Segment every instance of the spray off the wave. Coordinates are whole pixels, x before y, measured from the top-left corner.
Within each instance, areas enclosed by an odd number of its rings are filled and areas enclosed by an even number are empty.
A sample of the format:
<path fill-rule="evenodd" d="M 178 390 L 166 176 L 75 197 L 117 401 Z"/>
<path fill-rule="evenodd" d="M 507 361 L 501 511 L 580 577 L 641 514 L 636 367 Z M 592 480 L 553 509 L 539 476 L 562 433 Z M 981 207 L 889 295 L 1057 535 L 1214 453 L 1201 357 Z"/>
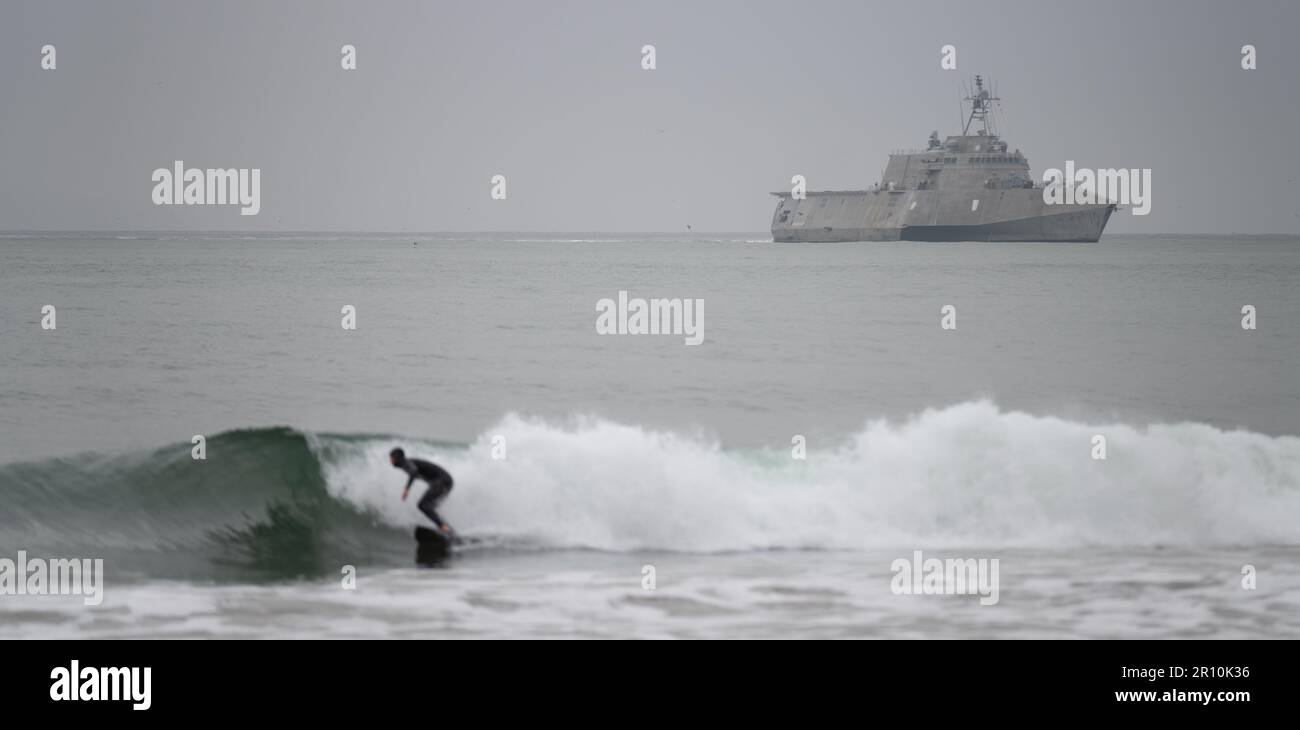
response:
<path fill-rule="evenodd" d="M 584 417 L 562 425 L 510 415 L 468 447 L 424 446 L 465 485 L 446 506 L 448 516 L 463 530 L 532 541 L 547 546 L 623 551 L 655 549 L 708 552 L 778 549 L 852 550 L 885 547 L 970 545 L 1063 548 L 1092 545 L 1272 545 L 1300 543 L 1300 439 L 1221 430 L 1198 424 L 1134 426 L 1094 425 L 1000 410 L 990 402 L 973 402 L 925 412 L 901 422 L 873 421 L 842 443 L 809 449 L 805 460 L 794 460 L 786 450 L 731 451 L 708 439 Z M 326 480 L 335 494 L 399 526 L 413 523 L 414 511 L 391 499 L 391 469 L 384 460 L 388 441 L 354 444 L 325 461 Z M 1109 455 L 1103 462 L 1091 458 L 1093 435 L 1109 434 Z M 503 437 L 509 445 L 508 459 L 493 459 L 493 437 Z"/>

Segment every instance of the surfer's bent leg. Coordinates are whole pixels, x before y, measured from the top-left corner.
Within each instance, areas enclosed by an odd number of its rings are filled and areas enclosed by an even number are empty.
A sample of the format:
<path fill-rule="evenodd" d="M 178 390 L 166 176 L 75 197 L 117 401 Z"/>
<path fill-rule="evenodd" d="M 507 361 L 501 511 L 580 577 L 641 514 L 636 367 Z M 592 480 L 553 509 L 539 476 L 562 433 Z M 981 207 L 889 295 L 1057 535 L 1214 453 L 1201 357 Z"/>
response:
<path fill-rule="evenodd" d="M 431 519 L 440 528 L 446 524 L 436 512 L 437 504 L 451 491 L 452 485 L 451 480 L 447 479 L 430 485 L 427 491 L 418 503 L 419 510 Z"/>

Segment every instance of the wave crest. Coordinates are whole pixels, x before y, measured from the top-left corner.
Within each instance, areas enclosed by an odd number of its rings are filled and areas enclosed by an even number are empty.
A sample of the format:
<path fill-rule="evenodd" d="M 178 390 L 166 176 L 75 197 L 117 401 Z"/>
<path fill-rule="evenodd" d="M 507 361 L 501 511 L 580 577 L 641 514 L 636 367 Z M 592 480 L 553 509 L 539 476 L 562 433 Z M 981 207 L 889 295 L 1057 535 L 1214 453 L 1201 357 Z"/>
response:
<path fill-rule="evenodd" d="M 709 437 L 661 431 L 594 418 L 575 418 L 561 424 L 511 414 L 469 445 L 366 435 L 312 434 L 285 428 L 231 431 L 209 439 L 207 461 L 191 461 L 188 443 L 124 455 L 65 458 L 0 466 L 6 510 L 0 511 L 0 541 L 12 549 L 45 550 L 51 555 L 107 556 L 128 571 L 157 577 L 253 579 L 336 574 L 343 564 L 410 564 L 414 549 L 408 529 L 421 520 L 413 500 L 399 501 L 403 476 L 388 465 L 387 452 L 394 444 L 446 466 L 457 482 L 442 511 L 462 532 L 516 547 L 705 552 L 786 549 L 858 550 L 879 548 L 1006 547 L 1300 545 L 1300 438 L 1223 430 L 1191 423 L 1145 426 L 1097 425 L 1007 411 L 982 401 L 929 410 L 898 422 L 876 420 L 837 444 L 809 443 L 805 460 L 793 459 L 788 448 L 731 451 Z M 1107 438 L 1107 460 L 1092 459 L 1093 435 Z M 504 436 L 505 459 L 494 459 L 494 436 Z"/>

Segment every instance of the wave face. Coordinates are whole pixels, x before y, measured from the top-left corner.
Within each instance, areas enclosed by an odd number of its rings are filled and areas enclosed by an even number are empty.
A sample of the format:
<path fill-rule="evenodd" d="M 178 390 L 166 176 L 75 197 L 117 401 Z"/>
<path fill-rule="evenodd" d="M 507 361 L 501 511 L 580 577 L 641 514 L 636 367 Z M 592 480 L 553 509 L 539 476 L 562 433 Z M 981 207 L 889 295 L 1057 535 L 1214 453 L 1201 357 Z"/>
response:
<path fill-rule="evenodd" d="M 118 574 L 193 580 L 270 580 L 340 573 L 341 566 L 392 558 L 395 550 L 407 553 L 408 540 L 331 494 L 321 472 L 320 449 L 312 436 L 285 428 L 230 431 L 207 440 L 207 461 L 193 461 L 188 442 L 147 452 L 110 456 L 88 455 L 0 466 L 0 491 L 7 507 L 0 516 L 0 544 L 11 559 L 17 550 L 27 550 L 30 556 L 105 558 L 105 570 Z"/>
<path fill-rule="evenodd" d="M 879 548 L 1010 547 L 1300 545 L 1300 438 L 1224 431 L 1200 424 L 1094 425 L 1000 410 L 984 401 L 924 412 L 901 422 L 875 421 L 837 445 L 809 444 L 806 460 L 792 459 L 789 450 L 724 450 L 714 440 L 584 417 L 558 424 L 510 415 L 469 445 L 376 436 L 313 434 L 280 428 L 228 432 L 209 439 L 207 461 L 191 461 L 187 443 L 138 454 L 68 458 L 0 466 L 0 489 L 7 507 L 0 515 L 0 544 L 11 553 L 19 549 L 59 556 L 100 557 L 133 572 L 158 577 L 250 580 L 337 574 L 343 564 L 411 564 L 415 550 L 408 532 L 420 519 L 414 501 L 399 501 L 403 476 L 386 462 L 392 445 L 443 464 L 457 480 L 443 513 L 462 533 L 519 549 L 666 550 L 700 552 L 782 549 L 858 550 Z M 1107 460 L 1091 459 L 1093 434 L 1107 436 Z M 505 437 L 506 459 L 493 459 L 494 436 Z"/>

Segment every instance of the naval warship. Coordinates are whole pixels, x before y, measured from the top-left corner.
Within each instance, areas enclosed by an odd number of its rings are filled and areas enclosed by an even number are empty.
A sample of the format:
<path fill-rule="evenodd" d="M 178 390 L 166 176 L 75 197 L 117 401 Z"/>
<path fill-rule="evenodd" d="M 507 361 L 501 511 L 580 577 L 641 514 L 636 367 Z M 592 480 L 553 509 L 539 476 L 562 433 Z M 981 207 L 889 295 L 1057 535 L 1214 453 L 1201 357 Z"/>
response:
<path fill-rule="evenodd" d="M 1033 180 L 1027 160 L 1018 149 L 1011 152 L 995 131 L 993 109 L 1000 99 L 985 88 L 982 77 L 976 75 L 973 90 L 962 100 L 963 134 L 940 141 L 937 131 L 931 133 L 927 149 L 892 152 L 881 182 L 870 190 L 808 191 L 803 199 L 796 199 L 791 192 L 771 193 L 780 199 L 770 227 L 777 242 L 916 241 L 998 241 L 1097 242 L 1116 205 L 1112 203 L 1082 204 L 1046 204 L 1042 185 Z"/>

